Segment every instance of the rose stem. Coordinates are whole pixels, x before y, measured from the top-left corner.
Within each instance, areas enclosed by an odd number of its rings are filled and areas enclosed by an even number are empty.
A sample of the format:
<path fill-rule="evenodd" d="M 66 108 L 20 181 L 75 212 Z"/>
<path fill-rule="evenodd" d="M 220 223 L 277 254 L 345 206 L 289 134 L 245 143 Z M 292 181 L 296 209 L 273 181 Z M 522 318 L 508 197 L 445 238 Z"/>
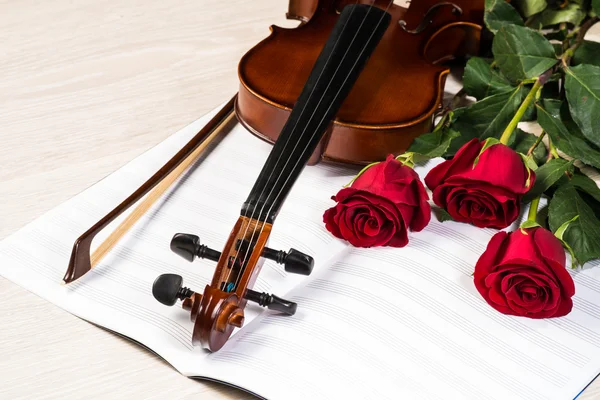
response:
<path fill-rule="evenodd" d="M 583 42 L 586 34 L 591 27 L 600 20 L 600 17 L 596 16 L 587 21 L 580 27 L 576 30 L 571 33 L 576 34 L 576 38 L 574 43 L 572 46 L 565 50 L 561 58 L 561 61 L 564 67 L 568 67 L 575 51 Z"/>
<path fill-rule="evenodd" d="M 551 140 L 549 140 L 549 152 L 552 158 L 558 159 L 560 157 L 556 149 L 556 148 Z"/>
<path fill-rule="evenodd" d="M 542 87 L 545 82 L 548 78 L 546 72 L 536 79 L 534 85 L 517 111 L 515 115 L 510 122 L 502 134 L 500 138 L 500 143 L 507 145 L 509 141 L 512 134 L 520 121 L 528 108 L 535 98 L 537 94 Z"/>
<path fill-rule="evenodd" d="M 529 156 L 531 156 L 537 147 L 542 141 L 543 137 L 547 134 L 546 133 L 545 131 L 542 131 L 540 135 L 537 138 L 537 139 L 533 145 L 531 146 L 526 155 Z"/>
<path fill-rule="evenodd" d="M 536 222 L 537 214 L 538 209 L 541 196 L 538 196 L 531 201 L 529 210 L 528 215 L 528 219 L 526 220 Z"/>
<path fill-rule="evenodd" d="M 560 157 L 555 146 L 554 145 L 551 139 L 549 137 L 549 152 L 546 163 L 553 159 L 559 159 Z M 570 179 L 572 175 L 569 171 L 565 171 L 565 175 Z"/>
<path fill-rule="evenodd" d="M 381 162 L 376 162 L 369 164 L 359 171 L 357 175 L 347 184 L 343 187 L 350 187 L 353 182 L 368 169 L 373 166 L 380 163 Z"/>

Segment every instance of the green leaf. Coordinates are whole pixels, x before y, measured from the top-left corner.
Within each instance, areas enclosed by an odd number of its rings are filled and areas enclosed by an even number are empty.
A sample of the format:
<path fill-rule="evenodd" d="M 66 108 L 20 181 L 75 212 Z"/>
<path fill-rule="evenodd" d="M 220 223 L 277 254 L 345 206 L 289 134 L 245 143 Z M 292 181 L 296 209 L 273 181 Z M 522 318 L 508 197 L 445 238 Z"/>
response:
<path fill-rule="evenodd" d="M 536 171 L 536 179 L 534 185 L 531 190 L 527 192 L 524 201 L 526 202 L 541 195 L 559 180 L 568 171 L 572 173 L 574 169 L 573 165 L 573 161 L 569 161 L 562 159 L 554 159 L 539 167 Z"/>
<path fill-rule="evenodd" d="M 348 184 L 344 185 L 344 188 L 349 187 L 350 187 L 353 182 L 359 177 L 368 169 L 380 163 L 380 161 L 376 162 L 374 162 L 370 164 L 367 165 L 360 170 L 357 175 L 353 177 L 353 178 Z"/>
<path fill-rule="evenodd" d="M 557 30 L 559 31 L 548 32 L 550 33 L 545 33 L 544 36 L 547 40 L 556 40 L 560 42 L 564 41 L 566 39 L 567 35 L 567 31 L 565 30 Z M 557 44 L 560 48 L 563 44 L 557 43 L 554 47 L 556 52 L 556 46 Z"/>
<path fill-rule="evenodd" d="M 465 69 L 463 80 L 464 89 L 468 95 L 472 96 L 479 100 L 492 95 L 507 92 L 513 90 L 514 88 L 509 81 L 496 71 L 491 68 L 490 64 L 483 59 L 478 57 L 473 57 L 468 62 Z"/>
<path fill-rule="evenodd" d="M 565 184 L 558 189 L 551 200 L 549 210 L 549 222 L 551 229 L 555 234 L 565 223 L 571 221 L 562 233 L 562 238 L 570 247 L 579 263 L 583 264 L 588 261 L 593 259 L 600 258 L 600 222 L 590 207 L 581 197 L 574 186 L 570 184 Z"/>
<path fill-rule="evenodd" d="M 541 225 L 536 222 L 538 221 L 526 220 L 520 226 L 521 229 L 525 229 L 537 227 L 541 227 L 539 226 Z"/>
<path fill-rule="evenodd" d="M 510 80 L 514 82 L 526 79 L 535 78 L 554 66 L 557 62 L 553 46 L 542 34 L 529 28 L 513 25 L 508 25 L 499 29 L 493 41 L 492 50 L 498 66 L 503 74 Z"/>
<path fill-rule="evenodd" d="M 452 140 L 460 136 L 459 132 L 446 126 L 436 130 L 432 132 L 416 137 L 410 146 L 407 152 L 412 152 L 431 158 L 442 156 L 447 150 Z"/>
<path fill-rule="evenodd" d="M 572 219 L 564 223 L 556 230 L 555 235 L 561 242 L 564 247 L 568 250 L 571 256 L 572 262 L 571 268 L 576 268 L 578 264 L 577 258 L 575 255 L 573 249 L 569 245 L 563 238 L 564 234 L 572 222 L 576 221 L 579 217 L 579 214 Z"/>
<path fill-rule="evenodd" d="M 549 206 L 547 205 L 542 208 L 542 209 L 538 210 L 538 212 L 536 218 L 536 222 L 541 226 L 545 228 L 548 228 L 548 218 Z"/>
<path fill-rule="evenodd" d="M 556 230 L 555 235 L 558 239 L 563 240 L 563 237 L 565 232 L 571 223 L 575 221 L 579 218 L 579 215 L 574 216 L 571 220 L 565 222 Z"/>
<path fill-rule="evenodd" d="M 521 129 L 517 128 L 511 137 L 511 139 L 508 144 L 512 148 L 519 153 L 526 154 L 536 141 L 538 136 L 522 131 Z M 545 145 L 541 142 L 535 149 L 533 153 L 533 158 L 537 166 L 538 165 L 542 165 L 545 161 L 547 157 L 547 151 Z"/>
<path fill-rule="evenodd" d="M 449 153 L 453 154 L 464 144 L 474 138 L 478 138 L 482 140 L 492 137 L 499 137 L 513 117 L 527 94 L 527 91 L 521 84 L 510 92 L 503 93 L 491 96 L 463 108 L 456 110 L 456 120 L 450 127 L 461 133 L 461 136 L 453 140 L 449 148 Z"/>
<path fill-rule="evenodd" d="M 587 64 L 595 65 L 596 66 L 600 66 L 600 43 L 592 41 L 584 40 L 582 44 L 577 49 L 574 53 L 572 60 L 572 65 Z"/>
<path fill-rule="evenodd" d="M 564 22 L 569 23 L 575 26 L 579 26 L 586 16 L 586 12 L 582 10 L 579 4 L 571 3 L 563 8 L 555 9 L 547 8 L 540 14 L 534 17 L 529 21 L 528 26 L 537 29 L 541 29 L 548 26 L 557 25 Z"/>
<path fill-rule="evenodd" d="M 600 15 L 600 0 L 592 0 L 592 8 L 596 15 Z"/>
<path fill-rule="evenodd" d="M 600 67 L 585 64 L 566 69 L 565 91 L 572 117 L 579 127 L 584 136 L 595 145 L 600 146 L 600 123 L 598 123 L 598 116 L 600 116 Z"/>
<path fill-rule="evenodd" d="M 579 131 L 578 133 L 575 124 L 570 124 L 568 129 L 562 119 L 560 114 L 556 112 L 550 113 L 548 110 L 556 107 L 556 101 L 544 101 L 545 108 L 538 105 L 538 122 L 543 129 L 547 132 L 556 147 L 568 155 L 579 160 L 584 163 L 600 169 L 600 151 L 592 144 L 587 141 Z"/>
<path fill-rule="evenodd" d="M 486 25 L 491 32 L 496 33 L 502 26 L 509 25 L 524 25 L 523 21 L 517 10 L 504 0 L 485 0 L 485 10 L 484 21 Z"/>
<path fill-rule="evenodd" d="M 434 214 L 435 214 L 439 222 L 441 222 L 454 221 L 454 220 L 450 214 L 445 210 L 441 208 L 437 207 L 433 207 Z"/>
<path fill-rule="evenodd" d="M 480 157 L 482 153 L 490 147 L 494 145 L 498 144 L 501 142 L 499 140 L 493 137 L 491 137 L 486 139 L 478 155 L 475 159 L 473 163 L 473 169 L 477 165 Z"/>
<path fill-rule="evenodd" d="M 527 176 L 525 184 L 525 188 L 529 188 L 531 184 L 531 170 L 535 171 L 538 167 L 536 163 L 531 159 L 533 158 L 528 157 L 521 153 L 517 153 L 520 155 L 525 166 L 527 171 Z"/>
<path fill-rule="evenodd" d="M 526 19 L 533 15 L 542 12 L 547 6 L 546 0 L 514 0 L 515 6 L 521 13 Z"/>
<path fill-rule="evenodd" d="M 597 201 L 600 202 L 600 189 L 594 180 L 585 175 L 581 174 L 576 174 L 571 177 L 570 182 L 579 190 L 584 192 L 588 194 Z"/>

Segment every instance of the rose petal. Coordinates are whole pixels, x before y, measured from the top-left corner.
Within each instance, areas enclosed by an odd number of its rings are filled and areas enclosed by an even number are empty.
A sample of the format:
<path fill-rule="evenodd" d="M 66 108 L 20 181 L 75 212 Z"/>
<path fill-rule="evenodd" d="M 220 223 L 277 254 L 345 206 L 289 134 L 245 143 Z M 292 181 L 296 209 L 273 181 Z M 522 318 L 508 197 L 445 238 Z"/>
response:
<path fill-rule="evenodd" d="M 453 158 L 440 164 L 432 169 L 425 178 L 426 185 L 433 191 L 449 176 L 455 175 L 461 172 L 471 169 L 473 162 L 479 153 L 484 144 L 477 139 L 473 139 L 461 147 Z"/>
<path fill-rule="evenodd" d="M 499 232 L 493 236 L 488 244 L 486 249 L 477 261 L 474 272 L 474 283 L 480 294 L 485 297 L 484 292 L 487 292 L 487 287 L 484 280 L 497 263 L 497 259 L 502 252 L 505 251 L 505 248 L 508 236 L 507 232 Z"/>
<path fill-rule="evenodd" d="M 542 228 L 538 228 L 534 229 L 531 229 L 527 231 L 533 238 L 538 256 L 546 260 L 546 262 L 550 265 L 558 264 L 564 267 L 566 263 L 566 258 L 565 251 L 562 244 L 558 238 L 556 238 L 552 232 Z"/>
<path fill-rule="evenodd" d="M 534 172 L 531 170 L 531 178 L 530 186 L 526 186 L 528 174 L 521 156 L 515 151 L 509 147 L 503 144 L 495 144 L 483 151 L 479 156 L 479 160 L 475 168 L 462 171 L 454 176 L 472 181 L 485 182 L 492 186 L 505 189 L 516 194 L 524 194 L 529 190 L 534 179 Z"/>

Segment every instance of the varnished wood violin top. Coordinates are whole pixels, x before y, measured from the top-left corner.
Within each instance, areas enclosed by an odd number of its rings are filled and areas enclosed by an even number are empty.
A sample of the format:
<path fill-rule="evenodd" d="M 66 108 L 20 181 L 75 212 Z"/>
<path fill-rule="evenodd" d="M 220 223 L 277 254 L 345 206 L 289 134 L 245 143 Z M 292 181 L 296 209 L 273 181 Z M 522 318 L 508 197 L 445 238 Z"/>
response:
<path fill-rule="evenodd" d="M 334 122 L 312 161 L 322 158 L 328 160 L 362 164 L 382 159 L 388 154 L 403 152 L 415 136 L 428 131 L 434 113 L 441 104 L 446 75 L 450 70 L 440 62 L 474 51 L 477 47 L 483 11 L 483 0 L 457 0 L 451 3 L 429 0 L 414 1 L 408 9 L 392 4 L 387 0 L 376 0 L 375 6 L 386 9 L 392 18 L 390 26 L 337 114 Z M 270 141 L 275 141 L 299 95 L 312 67 L 342 8 L 355 1 L 322 0 L 310 2 L 291 1 L 289 17 L 306 21 L 296 28 L 289 29 L 273 26 L 271 35 L 245 54 L 239 65 L 240 91 L 236 109 L 239 120 L 253 133 Z M 418 33 L 406 32 L 420 26 L 424 26 L 423 31 Z M 372 4 L 372 0 L 365 0 L 358 3 Z"/>

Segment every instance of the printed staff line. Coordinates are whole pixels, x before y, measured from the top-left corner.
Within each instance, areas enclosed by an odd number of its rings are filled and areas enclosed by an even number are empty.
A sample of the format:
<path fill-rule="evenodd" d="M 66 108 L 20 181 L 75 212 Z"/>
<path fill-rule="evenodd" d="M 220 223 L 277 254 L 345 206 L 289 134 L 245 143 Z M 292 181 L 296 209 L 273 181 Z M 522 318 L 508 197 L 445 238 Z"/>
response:
<path fill-rule="evenodd" d="M 202 287 L 210 281 L 212 274 L 206 277 L 200 274 L 194 273 L 182 267 L 172 264 L 162 263 L 153 258 L 147 256 L 127 247 L 120 246 L 115 248 L 111 254 L 127 263 L 129 262 L 141 268 L 151 270 L 158 274 L 167 273 L 176 273 L 185 277 L 186 283 L 196 287 Z M 108 266 L 107 261 L 103 261 L 99 264 Z"/>
<path fill-rule="evenodd" d="M 154 239 L 144 244 L 149 244 L 153 241 L 157 245 L 160 241 L 157 234 L 155 235 L 147 230 L 133 229 L 130 234 L 135 237 L 141 240 L 146 239 L 147 236 Z M 118 251 L 120 249 L 124 249 L 136 251 L 124 244 L 119 244 L 115 247 L 114 251 Z M 189 275 L 189 271 L 183 269 L 179 269 L 178 273 L 179 272 L 185 275 Z M 281 268 L 270 266 L 272 269 L 281 274 Z M 150 267 L 152 266 L 138 264 L 138 266 L 143 267 L 145 266 L 154 270 L 158 270 L 155 268 Z M 100 265 L 104 265 L 110 268 L 114 267 L 104 262 L 101 262 Z M 171 254 L 171 250 L 167 248 L 163 250 L 167 253 Z M 119 258 L 127 260 L 127 255 Z M 155 249 L 158 248 L 160 249 L 160 247 L 155 247 Z M 165 272 L 161 270 L 160 272 Z"/>
<path fill-rule="evenodd" d="M 345 381 L 348 385 L 353 387 L 357 390 L 364 392 L 363 388 L 357 385 L 357 383 L 347 371 L 342 371 L 339 367 L 337 368 L 326 359 L 315 353 L 309 353 L 306 348 L 273 336 L 269 336 L 252 332 L 242 334 L 238 339 L 239 343 L 251 343 L 266 348 L 273 349 L 281 353 L 288 354 L 296 359 L 305 361 L 307 364 L 315 366 L 326 374 L 337 376 L 341 381 Z M 384 398 L 388 399 L 391 398 L 385 395 L 377 389 L 369 388 L 369 392 L 365 398 L 381 399 Z M 371 392 L 375 392 L 373 395 Z"/>
<path fill-rule="evenodd" d="M 346 352 L 350 351 L 353 355 L 372 368 L 380 371 L 380 373 L 388 375 L 394 379 L 403 378 L 403 385 L 409 385 L 412 391 L 427 395 L 427 398 L 432 400 L 437 398 L 424 386 L 417 382 L 412 378 L 397 369 L 392 370 L 375 361 L 374 359 L 366 356 L 370 351 L 342 337 L 330 330 L 322 326 L 318 326 L 305 320 L 290 320 L 274 316 L 268 316 L 261 319 L 260 322 L 269 325 L 275 325 L 288 328 L 295 333 L 299 332 L 303 332 L 312 338 L 318 338 L 330 345 Z"/>
<path fill-rule="evenodd" d="M 458 268 L 454 268 L 454 269 L 466 275 L 471 275 L 473 268 L 471 264 L 460 258 L 435 245 L 416 238 L 411 238 L 411 246 L 415 249 L 421 252 L 429 255 L 430 254 L 434 255 L 440 261 L 446 264 L 451 264 Z"/>
<path fill-rule="evenodd" d="M 53 285 L 57 286 L 56 275 L 49 273 L 48 265 L 34 258 L 27 254 L 24 254 L 25 258 L 20 256 L 16 257 L 8 255 L 8 256 L 30 267 L 29 271 L 34 271 L 37 275 L 50 281 Z M 111 306 L 107 299 L 112 298 L 116 298 L 111 293 L 102 291 L 106 296 L 89 295 L 78 292 L 82 297 L 90 299 L 96 302 L 105 303 L 104 306 L 113 309 L 118 309 L 112 306 Z M 181 340 L 179 336 L 176 336 L 171 332 L 145 319 L 137 318 L 138 320 L 147 322 L 150 324 L 155 326 L 162 331 L 168 334 L 191 350 L 193 346 L 188 346 L 187 342 Z M 79 287 L 86 284 L 80 281 L 71 283 L 69 287 Z M 135 318 L 135 316 L 130 313 L 122 311 L 123 313 L 131 315 Z M 167 328 L 172 329 L 169 324 L 167 324 Z M 6 254 L 6 249 L 3 249 L 3 253 Z M 118 308 L 123 307 L 120 304 Z M 91 288 L 88 285 L 87 288 Z M 174 322 L 176 321 L 168 320 Z"/>
<path fill-rule="evenodd" d="M 231 351 L 222 350 L 216 353 L 211 353 L 209 356 L 212 360 L 228 364 L 235 364 L 243 367 L 247 367 L 253 371 L 260 370 L 263 374 L 274 377 L 277 377 L 279 382 L 286 382 L 286 386 L 295 388 L 298 393 L 302 393 L 306 399 L 315 399 L 320 398 L 321 390 L 313 385 L 311 382 L 302 382 L 301 386 L 297 381 L 292 379 L 287 375 L 283 374 L 272 367 L 272 364 L 266 362 L 256 357 L 249 356 L 239 353 L 235 353 Z M 312 393 L 307 393 L 306 388 L 312 388 Z"/>
<path fill-rule="evenodd" d="M 132 276 L 132 275 L 124 273 L 113 268 L 112 269 L 110 265 L 106 265 L 106 268 L 95 268 L 91 271 L 104 279 L 112 281 L 122 285 L 126 287 L 137 291 L 145 295 L 151 295 L 152 283 L 147 281 L 142 282 L 141 278 Z"/>
<path fill-rule="evenodd" d="M 19 260 L 28 265 L 33 265 L 29 261 L 34 258 L 29 249 L 23 249 L 19 243 L 18 243 L 10 248 L 14 251 L 17 251 L 23 254 L 23 257 Z M 45 263 L 39 260 L 38 263 L 48 270 L 52 272 L 55 277 L 57 282 L 60 281 L 63 275 L 64 271 L 49 264 Z M 54 254 L 55 257 L 57 254 L 49 250 L 42 246 L 42 248 L 47 251 L 44 252 L 45 258 L 52 257 L 47 254 L 49 253 Z"/>
<path fill-rule="evenodd" d="M 71 252 L 71 248 L 68 244 L 60 242 L 55 239 L 48 234 L 39 230 L 38 228 L 34 228 L 26 234 L 31 240 L 32 238 L 33 243 L 40 244 L 46 249 L 62 257 L 69 256 Z"/>
<path fill-rule="evenodd" d="M 153 326 L 174 339 L 189 350 L 193 350 L 193 346 L 188 344 L 187 341 L 191 341 L 190 338 L 186 338 L 182 333 L 175 329 L 171 329 L 168 325 L 146 315 L 133 310 L 116 306 L 104 297 L 88 293 L 83 293 L 81 296 L 91 300 L 107 308 L 110 308 L 114 312 L 116 311 L 125 314 L 129 318 L 133 318 L 145 323 Z"/>
<path fill-rule="evenodd" d="M 450 340 L 437 330 L 400 309 L 388 305 L 384 299 L 372 293 L 369 293 L 361 289 L 343 284 L 317 279 L 306 286 L 346 296 L 355 299 L 360 299 L 363 304 L 368 304 L 373 310 L 387 310 L 386 315 L 404 326 L 410 327 L 415 332 L 435 343 L 439 343 L 440 349 L 451 354 L 456 358 L 471 366 L 475 370 L 486 369 L 488 377 L 518 395 L 523 393 L 527 393 L 529 399 L 536 398 L 540 400 L 544 400 L 543 395 L 532 388 L 527 384 L 516 379 L 508 375 L 494 366 L 487 364 L 484 360 L 461 345 Z"/>
<path fill-rule="evenodd" d="M 584 272 L 580 272 L 576 273 L 571 271 L 571 275 L 574 276 L 574 279 L 577 284 L 582 285 L 600 294 L 600 280 L 597 280 L 589 276 Z"/>
<path fill-rule="evenodd" d="M 529 359 L 513 349 L 511 345 L 505 342 L 499 336 L 494 336 L 493 340 L 489 337 L 490 333 L 485 331 L 448 307 L 421 291 L 404 283 L 385 273 L 370 273 L 356 265 L 345 263 L 336 263 L 332 269 L 337 272 L 344 273 L 363 278 L 379 285 L 387 287 L 397 293 L 401 293 L 406 297 L 426 307 L 430 312 L 451 323 L 460 330 L 485 345 L 496 350 L 497 354 L 506 358 L 519 366 L 523 366 L 528 370 L 545 380 L 561 388 L 567 384 L 568 380 L 557 371 L 546 366 L 534 359 Z M 477 332 L 477 336 L 472 335 Z"/>
<path fill-rule="evenodd" d="M 215 193 L 215 197 L 222 198 L 235 199 L 236 208 L 245 199 L 239 196 L 240 191 L 231 190 L 230 186 L 225 187 L 219 185 L 215 185 L 212 179 L 209 181 L 198 183 L 196 188 L 194 183 L 188 185 L 188 180 L 185 181 L 186 185 L 180 187 L 175 193 L 173 197 L 179 199 L 179 198 L 191 201 L 197 201 L 197 195 L 199 188 L 206 192 Z M 304 184 L 306 191 L 300 191 L 293 198 L 289 199 L 292 208 L 300 207 L 305 208 L 312 208 L 316 210 L 324 209 L 330 202 L 318 197 L 307 195 L 307 193 L 313 193 L 312 188 Z M 231 180 L 227 179 L 229 185 Z M 313 203 L 313 207 L 308 205 Z M 303 184 L 298 186 L 302 188 Z M 250 190 L 249 185 L 247 190 Z"/>
<path fill-rule="evenodd" d="M 450 228 L 443 226 L 439 223 L 433 221 L 422 231 L 432 233 L 445 239 L 451 240 L 455 243 L 469 250 L 478 255 L 478 256 L 482 254 L 485 249 L 485 246 L 478 243 L 472 241 L 472 239 L 465 235 L 459 232 L 455 231 Z"/>
<path fill-rule="evenodd" d="M 133 304 L 126 304 L 122 299 L 115 296 L 111 293 L 91 286 L 79 281 L 75 281 L 69 285 L 74 294 L 77 288 L 77 294 L 98 303 L 102 303 L 106 307 L 122 313 L 138 320 L 154 326 L 158 329 L 172 337 L 189 350 L 194 350 L 190 340 L 192 333 L 175 321 L 161 315 L 155 312 Z"/>
<path fill-rule="evenodd" d="M 29 266 L 29 271 L 46 278 L 48 280 L 53 282 L 53 283 L 57 281 L 57 275 L 55 271 L 44 264 L 37 265 L 28 262 L 29 260 L 29 255 L 24 253 L 22 255 L 12 251 L 16 249 L 7 247 L 0 249 L 0 253 L 4 254 L 8 259 L 22 263 Z"/>
<path fill-rule="evenodd" d="M 595 318 L 600 320 L 600 309 L 595 305 L 591 302 L 578 296 L 573 296 L 573 300 L 575 304 L 575 308 Z"/>
<path fill-rule="evenodd" d="M 364 252 L 353 252 L 353 254 L 366 257 L 370 259 L 375 259 L 395 266 L 400 265 L 403 269 L 407 269 L 407 266 L 419 267 L 420 269 L 425 268 L 422 264 L 415 261 L 411 258 L 408 258 L 404 256 L 390 253 L 384 253 L 374 252 L 370 253 Z M 469 276 L 472 274 L 466 274 L 460 270 L 456 270 L 463 275 Z M 409 271 L 413 271 L 410 268 Z M 394 263 L 391 262 L 394 261 Z"/>
<path fill-rule="evenodd" d="M 162 314 L 135 303 L 126 302 L 120 297 L 111 292 L 96 287 L 82 281 L 75 281 L 66 288 L 71 292 L 79 295 L 83 292 L 98 299 L 106 300 L 106 304 L 113 309 L 118 309 L 128 313 L 124 310 L 129 310 L 134 315 L 145 316 L 144 318 L 140 317 L 140 321 L 153 321 L 166 328 L 160 330 L 166 331 L 171 330 L 179 335 L 186 344 L 189 342 L 192 332 L 189 328 L 170 318 Z"/>
<path fill-rule="evenodd" d="M 534 329 L 522 322 L 510 316 L 506 316 L 493 309 L 478 296 L 465 290 L 461 286 L 449 281 L 445 280 L 435 273 L 427 270 L 424 274 L 428 275 L 432 283 L 458 298 L 466 302 L 475 310 L 498 323 L 508 329 L 522 336 L 543 350 L 553 354 L 559 355 L 563 359 L 580 368 L 586 365 L 590 360 L 588 357 L 573 349 L 568 347 L 565 343 L 561 343 Z"/>
<path fill-rule="evenodd" d="M 583 326 L 567 317 L 563 317 L 561 320 L 553 319 L 547 319 L 547 322 L 553 325 L 558 327 L 562 330 L 565 331 L 578 338 L 585 341 L 600 351 L 600 334 L 588 328 Z"/>
<path fill-rule="evenodd" d="M 380 342 L 385 344 L 390 349 L 409 359 L 416 364 L 420 365 L 427 371 L 438 375 L 449 386 L 461 393 L 466 392 L 470 392 L 473 398 L 493 400 L 488 395 L 482 392 L 468 381 L 465 380 L 434 362 L 426 355 L 401 338 L 394 336 L 392 332 L 381 327 L 375 328 L 367 324 L 355 314 L 334 304 L 300 296 L 294 296 L 290 299 L 297 302 L 304 309 L 308 309 L 325 314 L 331 318 L 336 319 L 350 325 L 353 329 L 357 329 L 362 331 L 370 337 L 375 338 Z"/>
<path fill-rule="evenodd" d="M 401 268 L 417 275 L 429 281 L 448 293 L 453 295 L 487 317 L 492 319 L 506 328 L 523 335 L 528 335 L 528 339 L 533 343 L 537 344 L 543 350 L 558 354 L 564 359 L 576 366 L 581 367 L 585 366 L 590 360 L 588 357 L 569 347 L 564 343 L 560 343 L 538 331 L 533 329 L 517 319 L 503 315 L 492 309 L 477 296 L 438 273 L 410 259 L 406 259 L 400 256 L 395 256 L 381 257 L 377 254 L 368 256 Z M 409 269 L 407 265 L 413 265 Z"/>
<path fill-rule="evenodd" d="M 187 269 L 170 264 L 165 268 L 154 259 L 138 252 L 131 248 L 120 245 L 118 245 L 113 251 L 114 256 L 119 258 L 126 262 L 129 261 L 139 267 L 150 269 L 158 273 L 177 273 L 183 277 L 189 286 L 195 287 L 199 290 L 209 283 L 212 278 L 212 275 L 208 276 L 191 272 Z M 265 281 L 260 275 L 257 277 L 256 286 L 258 288 L 263 287 L 263 290 L 268 290 L 271 286 L 270 282 Z M 101 262 L 99 265 L 110 266 L 105 262 Z M 279 268 L 270 264 L 272 269 L 277 269 Z"/>

